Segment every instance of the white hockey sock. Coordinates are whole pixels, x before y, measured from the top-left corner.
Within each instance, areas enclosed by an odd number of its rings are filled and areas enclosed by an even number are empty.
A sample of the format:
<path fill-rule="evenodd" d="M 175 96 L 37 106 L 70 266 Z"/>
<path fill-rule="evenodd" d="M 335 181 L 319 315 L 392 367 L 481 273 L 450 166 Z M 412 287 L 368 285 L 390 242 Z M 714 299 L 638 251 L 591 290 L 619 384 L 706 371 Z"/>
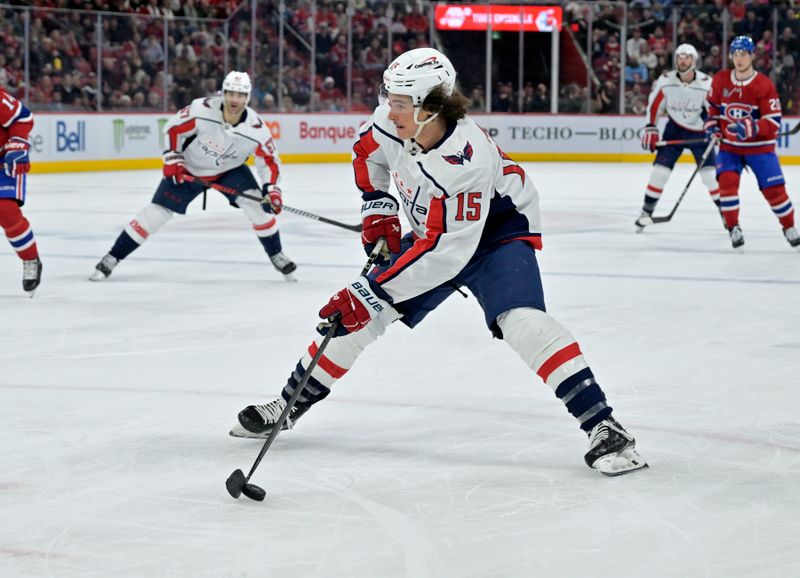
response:
<path fill-rule="evenodd" d="M 156 204 L 151 203 L 146 206 L 125 226 L 124 230 L 136 243 L 141 244 L 166 224 L 174 214 L 171 210 Z"/>
<path fill-rule="evenodd" d="M 708 189 L 711 197 L 715 204 L 718 204 L 720 199 L 719 188 L 716 177 L 716 171 L 714 167 L 708 166 L 710 167 L 704 167 L 700 169 L 699 174 L 704 184 Z"/>
<path fill-rule="evenodd" d="M 568 410 L 579 422 L 582 428 L 587 431 L 611 413 L 611 408 L 606 404 L 606 400 L 573 335 L 546 313 L 532 308 L 516 308 L 501 314 L 497 321 L 503 333 L 503 338 L 538 375 L 551 387 L 558 398 L 562 400 Z"/>

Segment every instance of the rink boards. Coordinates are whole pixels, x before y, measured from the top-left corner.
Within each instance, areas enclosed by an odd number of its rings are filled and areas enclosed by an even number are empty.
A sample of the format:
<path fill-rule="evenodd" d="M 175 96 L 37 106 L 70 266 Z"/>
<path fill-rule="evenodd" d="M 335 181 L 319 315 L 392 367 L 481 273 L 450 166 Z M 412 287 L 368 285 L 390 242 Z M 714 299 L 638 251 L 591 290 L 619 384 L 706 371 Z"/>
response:
<path fill-rule="evenodd" d="M 163 129 L 170 115 L 164 114 L 73 114 L 37 113 L 32 134 L 32 165 L 34 173 L 157 168 L 161 165 L 160 153 L 166 148 Z M 520 114 L 475 114 L 474 118 L 508 154 L 518 161 L 543 161 L 652 162 L 653 155 L 641 150 L 640 141 L 644 123 L 640 116 Z M 352 144 L 357 139 L 360 127 L 368 118 L 367 114 L 276 114 L 264 115 L 284 162 L 350 162 Z M 778 143 L 778 153 L 784 164 L 800 164 L 800 135 L 782 137 Z M 786 132 L 796 125 L 798 118 L 784 118 L 782 131 Z"/>

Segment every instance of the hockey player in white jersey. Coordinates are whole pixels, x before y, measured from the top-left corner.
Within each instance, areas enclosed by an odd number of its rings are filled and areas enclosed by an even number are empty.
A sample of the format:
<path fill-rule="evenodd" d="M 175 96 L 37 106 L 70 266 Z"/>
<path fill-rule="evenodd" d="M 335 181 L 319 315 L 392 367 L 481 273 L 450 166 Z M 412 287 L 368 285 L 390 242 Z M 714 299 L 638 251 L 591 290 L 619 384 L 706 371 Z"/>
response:
<path fill-rule="evenodd" d="M 362 194 L 362 241 L 369 254 L 382 238 L 388 249 L 382 264 L 338 292 L 318 313 L 325 321 L 319 331 L 325 335 L 333 319 L 339 319 L 338 327 L 289 415 L 288 428 L 314 404 L 328 396 L 334 383 L 351 369 L 358 356 L 396 320 L 413 328 L 462 285 L 470 289 L 484 312 L 486 324 L 494 336 L 505 340 L 554 392 L 589 437 L 590 447 L 584 458 L 588 465 L 608 475 L 617 475 L 647 466 L 635 449 L 634 439 L 612 416 L 612 410 L 573 336 L 546 312 L 536 253 L 542 246 L 537 191 L 524 170 L 501 151 L 491 138 L 466 115 L 469 100 L 455 90 L 455 71 L 446 56 L 429 47 L 407 51 L 390 64 L 383 77 L 384 100 L 361 130 L 353 155 L 355 181 Z M 298 363 L 279 397 L 268 404 L 247 406 L 230 435 L 241 437 L 267 437 L 321 344 L 318 336 Z M 403 237 L 398 212 L 401 205 L 412 229 Z M 398 196 L 389 193 L 393 181 Z"/>
<path fill-rule="evenodd" d="M 663 73 L 654 84 L 649 96 L 646 114 L 647 124 L 642 135 L 642 147 L 652 152 L 656 151 L 659 134 L 656 122 L 660 114 L 667 114 L 668 120 L 663 135 L 663 140 L 701 139 L 705 137 L 704 123 L 708 109 L 707 95 L 711 86 L 711 78 L 697 69 L 699 55 L 691 44 L 681 44 L 675 51 L 674 58 L 675 70 Z M 637 233 L 643 232 L 644 227 L 652 223 L 652 214 L 661 196 L 675 164 L 685 148 L 689 148 L 699 165 L 708 143 L 696 143 L 689 145 L 678 144 L 659 147 L 645 192 L 643 207 L 635 223 Z M 720 210 L 720 197 L 715 171 L 715 154 L 713 148 L 698 172 L 718 210 Z"/>
<path fill-rule="evenodd" d="M 283 252 L 275 216 L 282 211 L 282 195 L 278 184 L 280 177 L 280 161 L 268 127 L 254 110 L 247 106 L 251 90 L 251 82 L 248 73 L 232 71 L 224 79 L 220 96 L 196 99 L 171 118 L 164 129 L 169 145 L 163 156 L 163 178 L 151 201 L 126 225 L 109 252 L 97 264 L 90 280 L 99 281 L 108 278 L 117 265 L 166 224 L 175 213 L 184 214 L 190 202 L 205 190 L 204 186 L 191 178 L 196 177 L 238 190 L 247 194 L 264 196 L 262 203 L 242 197 L 227 197 L 232 206 L 240 208 L 251 222 L 255 233 L 274 266 L 288 280 L 292 281 L 296 266 Z M 245 163 L 252 154 L 261 187 Z"/>

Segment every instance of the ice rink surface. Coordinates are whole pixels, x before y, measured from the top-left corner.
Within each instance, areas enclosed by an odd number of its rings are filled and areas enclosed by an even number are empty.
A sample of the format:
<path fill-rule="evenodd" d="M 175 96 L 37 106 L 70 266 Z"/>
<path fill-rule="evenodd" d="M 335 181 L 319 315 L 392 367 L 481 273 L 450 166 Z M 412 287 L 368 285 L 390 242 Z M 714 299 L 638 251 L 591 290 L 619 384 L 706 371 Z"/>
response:
<path fill-rule="evenodd" d="M 278 438 L 252 479 L 269 493 L 264 503 L 229 498 L 223 483 L 234 468 L 250 469 L 262 442 L 228 437 L 239 409 L 277 395 L 313 334 L 318 308 L 358 273 L 365 259 L 357 234 L 285 213 L 279 217 L 285 252 L 298 263 L 297 284 L 285 283 L 270 265 L 243 215 L 213 193 L 204 213 L 199 199 L 117 268 L 106 283 L 86 281 L 125 223 L 149 200 L 160 176 L 157 171 L 30 176 L 27 213 L 37 235 L 44 266 L 43 283 L 33 300 L 22 294 L 20 262 L 7 246 L 0 253 L 0 573 L 2 577 L 432 577 L 797 577 L 800 566 L 800 420 L 797 401 L 800 366 L 800 254 L 788 246 L 752 175 L 743 176 L 741 220 L 746 240 L 744 255 L 733 252 L 716 210 L 698 181 L 671 222 L 634 234 L 649 164 L 526 164 L 541 194 L 545 236 L 540 261 L 549 311 L 575 334 L 620 421 L 634 434 L 651 469 L 618 478 L 605 478 L 583 465 L 586 437 L 553 394 L 502 341 L 492 340 L 475 299 L 454 296 L 413 332 L 398 324 L 365 354 L 326 400 Z M 348 164 L 284 166 L 285 203 L 349 223 L 358 223 L 360 202 Z M 656 214 L 670 210 L 692 167 L 678 166 Z M 790 195 L 800 204 L 800 167 L 785 167 Z"/>

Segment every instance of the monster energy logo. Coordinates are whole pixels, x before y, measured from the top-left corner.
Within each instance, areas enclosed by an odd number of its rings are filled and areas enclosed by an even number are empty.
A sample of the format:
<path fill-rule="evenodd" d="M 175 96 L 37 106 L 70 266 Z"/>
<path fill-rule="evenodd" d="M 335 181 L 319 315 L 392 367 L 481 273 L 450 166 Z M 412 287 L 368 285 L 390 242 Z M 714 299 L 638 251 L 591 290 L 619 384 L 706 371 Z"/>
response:
<path fill-rule="evenodd" d="M 113 127 L 114 143 L 114 147 L 115 151 L 120 152 L 124 146 L 125 138 L 125 121 L 121 119 L 114 119 L 112 122 Z"/>
<path fill-rule="evenodd" d="M 157 120 L 158 125 L 159 147 L 162 151 L 165 147 L 165 139 L 164 128 L 168 121 L 168 118 L 161 118 Z"/>

